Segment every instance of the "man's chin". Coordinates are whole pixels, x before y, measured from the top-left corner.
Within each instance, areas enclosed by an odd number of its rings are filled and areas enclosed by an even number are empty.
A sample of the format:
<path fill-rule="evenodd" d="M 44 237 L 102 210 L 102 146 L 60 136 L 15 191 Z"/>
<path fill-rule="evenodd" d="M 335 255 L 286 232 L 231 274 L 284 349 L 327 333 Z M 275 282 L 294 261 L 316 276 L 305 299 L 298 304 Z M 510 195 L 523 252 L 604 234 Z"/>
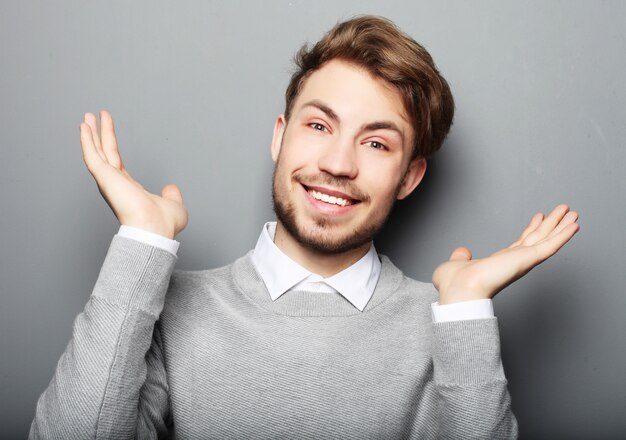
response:
<path fill-rule="evenodd" d="M 373 239 L 369 232 L 359 234 L 354 232 L 360 229 L 343 225 L 332 224 L 332 221 L 318 221 L 309 227 L 297 227 L 293 228 L 293 224 L 282 224 L 285 228 L 300 245 L 314 252 L 327 255 L 344 253 L 359 248 L 368 243 Z"/>
<path fill-rule="evenodd" d="M 300 244 L 313 252 L 325 255 L 337 255 L 345 253 L 361 247 L 370 241 L 362 242 L 354 242 L 342 240 L 329 240 L 309 239 L 301 237 L 299 241 Z"/>

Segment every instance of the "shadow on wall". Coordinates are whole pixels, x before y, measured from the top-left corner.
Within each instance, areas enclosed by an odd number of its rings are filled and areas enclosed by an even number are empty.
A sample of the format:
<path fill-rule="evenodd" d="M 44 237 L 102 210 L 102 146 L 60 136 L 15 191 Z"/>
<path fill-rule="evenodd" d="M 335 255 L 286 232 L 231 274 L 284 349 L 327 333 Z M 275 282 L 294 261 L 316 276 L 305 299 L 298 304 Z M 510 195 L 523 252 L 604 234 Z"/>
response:
<path fill-rule="evenodd" d="M 580 314 L 584 307 L 572 295 L 584 282 L 575 267 L 564 266 L 556 270 L 545 270 L 507 289 L 506 301 L 496 302 L 501 335 L 502 356 L 512 398 L 513 408 L 520 426 L 520 438 L 539 439 L 566 438 L 573 439 L 596 438 L 593 432 L 581 432 L 579 427 L 573 432 L 567 432 L 575 426 L 570 423 L 571 412 L 582 406 L 591 409 L 584 401 L 586 397 L 581 389 L 581 380 L 585 373 L 589 347 L 586 346 L 589 338 L 585 328 L 586 317 Z"/>
<path fill-rule="evenodd" d="M 385 226 L 376 239 L 377 252 L 390 256 L 394 262 L 393 256 L 402 253 L 408 240 L 419 243 L 419 239 L 413 240 L 413 234 L 422 235 L 426 225 L 434 220 L 432 215 L 425 215 L 436 209 L 437 199 L 442 192 L 442 185 L 440 181 L 442 177 L 438 164 L 442 161 L 438 155 L 428 160 L 427 171 L 422 181 L 412 194 L 405 199 L 397 202 Z"/>

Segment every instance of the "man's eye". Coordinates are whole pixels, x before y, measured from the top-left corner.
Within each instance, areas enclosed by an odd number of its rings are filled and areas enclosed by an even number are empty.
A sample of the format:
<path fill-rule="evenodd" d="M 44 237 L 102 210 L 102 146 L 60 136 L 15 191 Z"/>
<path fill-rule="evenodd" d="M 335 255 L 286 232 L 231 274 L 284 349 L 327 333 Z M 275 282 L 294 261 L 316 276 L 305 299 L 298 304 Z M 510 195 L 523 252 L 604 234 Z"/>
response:
<path fill-rule="evenodd" d="M 326 127 L 323 125 L 319 123 L 312 123 L 308 125 L 314 129 L 320 131 L 327 131 Z"/>
<path fill-rule="evenodd" d="M 375 141 L 371 141 L 366 143 L 372 148 L 379 149 L 383 150 L 387 148 L 386 147 L 385 145 L 379 142 Z"/>

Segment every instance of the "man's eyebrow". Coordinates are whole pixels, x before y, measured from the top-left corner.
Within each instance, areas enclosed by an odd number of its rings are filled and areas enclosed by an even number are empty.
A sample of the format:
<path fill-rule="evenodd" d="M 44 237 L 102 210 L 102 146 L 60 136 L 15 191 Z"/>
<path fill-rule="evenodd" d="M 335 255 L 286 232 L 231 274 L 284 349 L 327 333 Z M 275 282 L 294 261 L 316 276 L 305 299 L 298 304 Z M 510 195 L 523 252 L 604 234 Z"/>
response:
<path fill-rule="evenodd" d="M 403 145 L 405 139 L 403 129 L 402 131 L 398 125 L 391 121 L 378 121 L 366 124 L 361 127 L 361 131 L 387 130 L 391 130 L 396 132 L 400 137 Z"/>
<path fill-rule="evenodd" d="M 318 109 L 325 113 L 329 118 L 335 122 L 340 122 L 340 118 L 329 106 L 318 100 L 313 100 L 304 104 L 301 108 L 309 107 L 313 107 Z"/>
<path fill-rule="evenodd" d="M 405 140 L 404 132 L 397 124 L 392 121 L 377 121 L 368 123 L 361 126 L 361 131 L 390 130 L 395 131 L 400 137 L 403 145 Z M 309 107 L 313 107 L 318 109 L 325 113 L 329 118 L 335 122 L 340 123 L 340 117 L 326 104 L 319 100 L 315 99 L 303 104 L 302 108 Z"/>

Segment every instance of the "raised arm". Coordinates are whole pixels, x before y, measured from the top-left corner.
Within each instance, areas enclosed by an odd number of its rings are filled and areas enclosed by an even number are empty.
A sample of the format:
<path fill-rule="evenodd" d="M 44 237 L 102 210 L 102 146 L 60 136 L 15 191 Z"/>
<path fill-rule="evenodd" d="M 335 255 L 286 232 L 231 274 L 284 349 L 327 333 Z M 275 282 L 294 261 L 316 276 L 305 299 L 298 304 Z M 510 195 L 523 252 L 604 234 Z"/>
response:
<path fill-rule="evenodd" d="M 435 340 L 433 357 L 435 382 L 439 391 L 442 426 L 441 438 L 517 438 L 517 423 L 511 408 L 511 401 L 501 360 L 498 324 L 496 318 L 440 323 L 433 324 Z M 433 276 L 433 283 L 439 292 L 439 303 L 445 305 L 474 300 L 491 298 L 504 288 L 556 253 L 579 229 L 577 222 L 578 215 L 565 205 L 558 205 L 546 219 L 541 213 L 535 214 L 518 239 L 508 247 L 482 259 L 473 259 L 470 250 L 464 247 L 456 248 L 449 260 L 438 267 Z"/>
<path fill-rule="evenodd" d="M 82 313 L 75 320 L 71 339 L 60 359 L 52 381 L 39 399 L 29 439 L 48 438 L 79 439 L 90 438 L 152 438 L 167 435 L 169 412 L 168 389 L 158 330 L 155 325 L 162 310 L 169 280 L 176 258 L 173 254 L 141 242 L 121 237 L 114 237 L 92 294 Z M 102 194 L 121 223 L 173 238 L 188 222 L 179 189 L 170 184 L 164 188 L 160 197 L 145 191 L 126 171 L 118 151 L 112 119 L 107 112 L 101 112 L 101 135 L 98 134 L 96 117 L 88 112 L 79 128 L 84 159 Z"/>

